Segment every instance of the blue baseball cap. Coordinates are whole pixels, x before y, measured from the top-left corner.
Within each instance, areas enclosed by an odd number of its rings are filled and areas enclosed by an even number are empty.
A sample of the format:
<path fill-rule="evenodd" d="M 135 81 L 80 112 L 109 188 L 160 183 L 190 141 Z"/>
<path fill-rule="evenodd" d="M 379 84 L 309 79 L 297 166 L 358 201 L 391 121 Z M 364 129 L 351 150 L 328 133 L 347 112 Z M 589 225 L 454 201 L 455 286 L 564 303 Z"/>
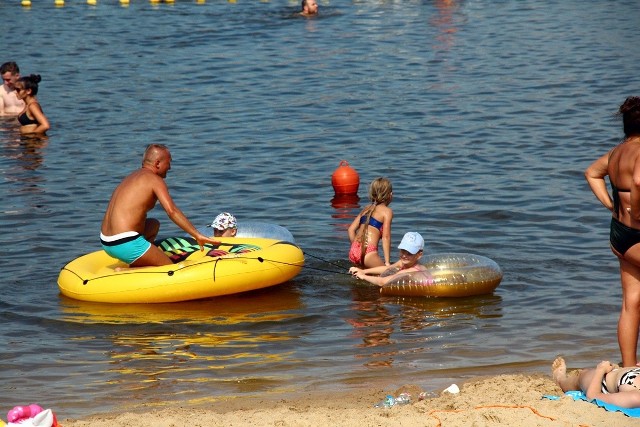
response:
<path fill-rule="evenodd" d="M 424 240 L 420 234 L 416 232 L 407 232 L 404 236 L 401 242 L 398 247 L 398 249 L 402 249 L 407 251 L 414 255 L 420 251 L 424 249 Z"/>

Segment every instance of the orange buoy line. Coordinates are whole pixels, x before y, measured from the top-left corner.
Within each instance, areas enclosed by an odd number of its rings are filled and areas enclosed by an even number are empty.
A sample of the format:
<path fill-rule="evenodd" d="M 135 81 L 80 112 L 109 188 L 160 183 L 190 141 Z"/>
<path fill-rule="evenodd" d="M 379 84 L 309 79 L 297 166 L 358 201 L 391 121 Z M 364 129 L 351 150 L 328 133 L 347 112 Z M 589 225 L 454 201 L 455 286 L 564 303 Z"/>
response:
<path fill-rule="evenodd" d="M 359 174 L 351 167 L 350 167 L 347 161 L 343 160 L 339 163 L 339 167 L 334 172 L 332 176 L 332 184 L 336 195 L 341 194 L 357 194 L 359 185 Z"/>
<path fill-rule="evenodd" d="M 147 0 L 152 4 L 157 4 L 163 2 L 169 4 L 174 4 L 176 0 Z M 32 0 L 21 0 L 21 5 L 25 7 L 31 7 L 32 3 Z M 53 0 L 53 4 L 56 6 L 65 6 L 65 0 Z M 117 0 L 120 4 L 125 6 L 130 4 L 130 0 Z M 86 0 L 87 5 L 97 5 L 98 0 Z M 198 4 L 204 4 L 207 0 L 193 0 Z M 227 0 L 230 2 L 235 2 L 232 0 Z"/>

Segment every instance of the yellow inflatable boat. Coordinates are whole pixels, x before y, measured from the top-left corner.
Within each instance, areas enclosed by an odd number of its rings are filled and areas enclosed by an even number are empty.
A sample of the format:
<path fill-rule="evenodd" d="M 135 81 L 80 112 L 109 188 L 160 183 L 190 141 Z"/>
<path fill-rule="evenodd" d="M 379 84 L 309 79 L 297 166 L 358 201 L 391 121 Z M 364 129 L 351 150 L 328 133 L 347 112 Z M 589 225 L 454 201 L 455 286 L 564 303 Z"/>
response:
<path fill-rule="evenodd" d="M 58 280 L 59 289 L 63 295 L 77 300 L 112 303 L 165 303 L 201 299 L 249 291 L 276 285 L 294 278 L 300 271 L 304 263 L 303 251 L 293 243 L 263 238 L 220 238 L 221 245 L 206 245 L 202 252 L 193 238 L 165 238 L 156 244 L 175 262 L 171 265 L 115 271 L 127 265 L 109 256 L 102 250 L 84 255 L 72 261 L 62 268 Z"/>

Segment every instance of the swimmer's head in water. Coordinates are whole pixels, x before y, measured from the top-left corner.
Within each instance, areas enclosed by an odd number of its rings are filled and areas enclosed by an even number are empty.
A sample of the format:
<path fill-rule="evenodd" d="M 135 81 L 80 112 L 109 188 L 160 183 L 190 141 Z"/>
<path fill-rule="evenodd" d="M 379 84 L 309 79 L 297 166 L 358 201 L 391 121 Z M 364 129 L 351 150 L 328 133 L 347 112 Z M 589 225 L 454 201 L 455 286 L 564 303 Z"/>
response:
<path fill-rule="evenodd" d="M 318 6 L 316 0 L 302 0 L 301 5 L 301 13 L 305 15 L 313 15 L 318 13 Z"/>

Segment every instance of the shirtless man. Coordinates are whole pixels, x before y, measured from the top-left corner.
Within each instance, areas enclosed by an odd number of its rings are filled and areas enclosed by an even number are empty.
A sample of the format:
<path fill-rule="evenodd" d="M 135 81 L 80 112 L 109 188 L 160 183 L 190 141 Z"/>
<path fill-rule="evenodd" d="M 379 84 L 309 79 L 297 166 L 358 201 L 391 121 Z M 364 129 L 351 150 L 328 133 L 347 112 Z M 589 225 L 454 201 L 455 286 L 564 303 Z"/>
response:
<path fill-rule="evenodd" d="M 147 218 L 147 214 L 159 201 L 171 220 L 186 232 L 195 238 L 202 250 L 204 243 L 219 244 L 219 242 L 200 233 L 173 202 L 164 179 L 170 169 L 171 155 L 167 147 L 159 144 L 150 144 L 145 151 L 141 168 L 127 176 L 113 192 L 102 223 L 100 237 L 103 248 L 109 255 L 126 263 L 131 267 L 155 266 L 172 264 L 172 260 L 153 244 L 160 227 L 159 220 Z"/>
<path fill-rule="evenodd" d="M 318 6 L 316 0 L 302 0 L 301 5 L 301 10 L 300 15 L 307 17 L 312 16 L 318 14 Z"/>
<path fill-rule="evenodd" d="M 0 66 L 0 75 L 2 76 L 3 82 L 2 86 L 0 86 L 0 116 L 7 115 L 18 115 L 24 108 L 24 101 L 17 98 L 17 94 L 15 88 L 15 84 L 20 77 L 18 65 L 14 62 L 6 62 Z"/>

